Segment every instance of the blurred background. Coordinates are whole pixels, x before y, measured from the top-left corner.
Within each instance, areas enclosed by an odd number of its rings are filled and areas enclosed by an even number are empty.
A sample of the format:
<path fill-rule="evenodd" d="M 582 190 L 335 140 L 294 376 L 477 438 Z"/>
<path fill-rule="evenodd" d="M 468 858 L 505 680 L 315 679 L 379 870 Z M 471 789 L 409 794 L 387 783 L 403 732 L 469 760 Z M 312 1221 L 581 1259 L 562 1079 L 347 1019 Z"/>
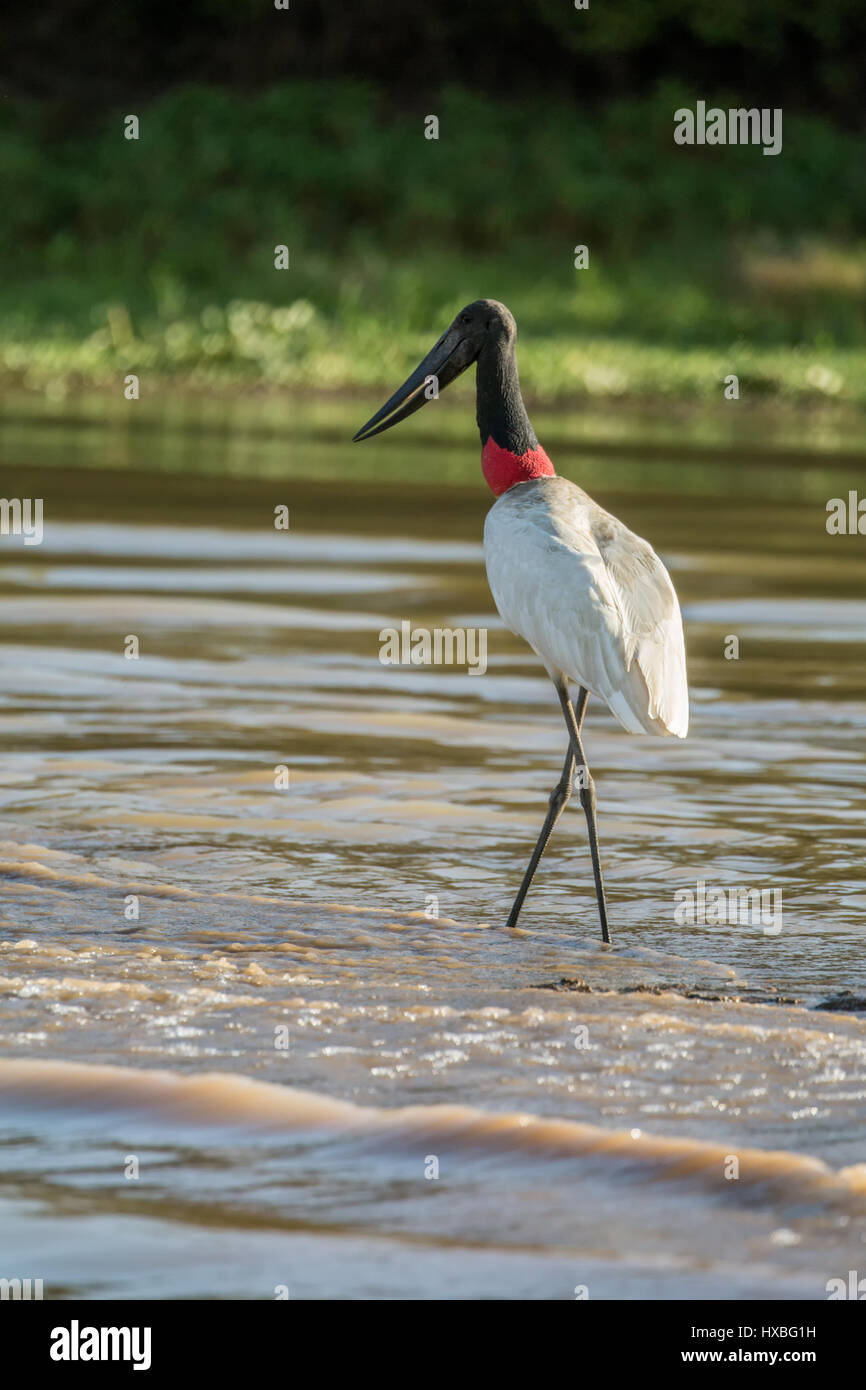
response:
<path fill-rule="evenodd" d="M 386 383 L 462 303 L 484 294 L 512 304 L 523 331 L 523 381 L 537 396 L 715 400 L 725 371 L 739 370 L 744 396 L 861 403 L 866 391 L 866 148 L 861 80 L 866 14 L 850 0 L 807 6 L 628 1 L 576 10 L 569 0 L 511 0 L 468 6 L 418 4 L 409 21 L 399 0 L 360 0 L 350 7 L 296 0 L 284 11 L 265 0 L 212 0 L 113 7 L 77 0 L 73 4 L 9 5 L 3 17 L 0 185 L 3 189 L 0 367 L 5 378 L 58 396 L 137 368 L 195 382 L 335 388 Z M 673 144 L 673 111 L 701 99 L 715 106 L 783 107 L 783 154 L 765 158 L 758 147 L 680 147 Z M 290 247 L 290 270 L 274 271 L 274 244 Z M 140 139 L 123 139 L 125 115 L 140 117 Z M 575 270 L 573 246 L 589 246 L 590 269 Z M 439 141 L 424 139 L 424 117 L 439 117 Z"/>

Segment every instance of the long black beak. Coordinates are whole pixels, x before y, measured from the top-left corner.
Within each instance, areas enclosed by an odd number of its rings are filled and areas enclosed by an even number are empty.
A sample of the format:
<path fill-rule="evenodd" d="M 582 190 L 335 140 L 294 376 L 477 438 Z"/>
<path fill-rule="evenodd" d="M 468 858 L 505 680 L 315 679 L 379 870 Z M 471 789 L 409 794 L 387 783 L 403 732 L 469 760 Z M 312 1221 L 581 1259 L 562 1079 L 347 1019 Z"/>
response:
<path fill-rule="evenodd" d="M 433 395 L 424 388 L 431 377 L 436 379 L 437 391 L 441 392 L 470 365 L 465 353 L 458 350 L 465 344 L 458 329 L 452 325 L 415 370 L 382 407 L 353 437 L 354 443 L 369 438 L 400 422 L 422 407 Z"/>

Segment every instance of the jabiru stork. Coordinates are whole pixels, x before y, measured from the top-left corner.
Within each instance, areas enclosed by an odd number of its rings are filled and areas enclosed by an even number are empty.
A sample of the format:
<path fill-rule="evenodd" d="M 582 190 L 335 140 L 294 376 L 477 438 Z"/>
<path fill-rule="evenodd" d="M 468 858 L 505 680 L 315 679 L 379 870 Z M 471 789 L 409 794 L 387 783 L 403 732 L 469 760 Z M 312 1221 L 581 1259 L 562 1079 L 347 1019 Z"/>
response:
<path fill-rule="evenodd" d="M 485 563 L 491 592 L 504 623 L 535 650 L 554 683 L 569 735 L 562 775 L 550 796 L 547 815 L 506 924 L 514 927 L 550 836 L 572 792 L 577 769 L 580 802 L 585 812 L 603 942 L 610 941 L 597 831 L 595 790 L 580 737 L 589 694 L 603 700 L 628 733 L 687 736 L 688 700 L 683 628 L 679 604 L 670 576 L 651 546 L 591 499 L 579 486 L 558 475 L 535 435 L 521 396 L 516 359 L 516 322 L 506 306 L 494 300 L 477 300 L 464 308 L 413 373 L 354 437 L 366 440 L 405 419 L 476 363 L 476 416 L 481 438 L 483 475 L 497 499 L 487 515 L 484 530 Z M 573 704 L 569 690 L 572 682 L 579 688 Z"/>

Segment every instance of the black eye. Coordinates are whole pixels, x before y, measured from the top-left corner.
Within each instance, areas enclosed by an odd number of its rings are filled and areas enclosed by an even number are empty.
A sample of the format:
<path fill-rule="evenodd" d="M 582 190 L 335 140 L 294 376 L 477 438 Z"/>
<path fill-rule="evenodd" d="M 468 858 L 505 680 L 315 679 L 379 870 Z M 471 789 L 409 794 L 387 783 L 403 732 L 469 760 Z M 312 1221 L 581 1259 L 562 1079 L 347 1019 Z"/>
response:
<path fill-rule="evenodd" d="M 463 325 L 469 325 L 471 322 L 471 316 L 467 314 L 462 314 L 459 321 Z"/>

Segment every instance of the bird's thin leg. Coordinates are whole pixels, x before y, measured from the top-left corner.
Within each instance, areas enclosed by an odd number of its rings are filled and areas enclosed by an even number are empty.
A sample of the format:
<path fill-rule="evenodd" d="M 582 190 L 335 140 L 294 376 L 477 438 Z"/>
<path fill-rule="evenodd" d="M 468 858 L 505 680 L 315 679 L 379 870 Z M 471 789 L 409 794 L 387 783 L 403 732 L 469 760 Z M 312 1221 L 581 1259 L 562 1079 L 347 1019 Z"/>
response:
<path fill-rule="evenodd" d="M 524 901 L 552 832 L 571 795 L 575 758 L 570 738 L 569 744 L 561 776 L 549 799 L 549 808 L 537 842 L 519 890 L 512 906 L 506 926 L 510 928 L 515 926 Z M 588 693 L 581 689 L 574 715 L 577 728 L 581 727 Z"/>
<path fill-rule="evenodd" d="M 603 881 L 599 855 L 596 816 L 596 798 L 594 782 L 589 772 L 581 742 L 580 730 L 588 692 L 581 687 L 577 703 L 582 715 L 579 721 L 570 699 L 567 684 L 563 683 L 557 689 L 570 736 L 570 742 L 578 775 L 580 801 L 586 816 L 595 885 L 603 942 L 610 943 Z"/>

